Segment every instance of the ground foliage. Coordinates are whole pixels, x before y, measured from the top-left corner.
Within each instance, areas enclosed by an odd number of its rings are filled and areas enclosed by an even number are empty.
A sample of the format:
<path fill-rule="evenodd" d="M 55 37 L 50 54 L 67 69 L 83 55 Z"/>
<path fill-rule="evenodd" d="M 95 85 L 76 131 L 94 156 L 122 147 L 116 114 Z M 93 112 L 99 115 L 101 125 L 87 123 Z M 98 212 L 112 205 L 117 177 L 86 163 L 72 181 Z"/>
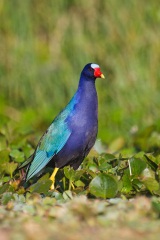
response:
<path fill-rule="evenodd" d="M 33 178 L 27 184 L 23 184 L 23 178 L 24 172 L 17 170 L 18 166 L 28 157 L 33 153 L 37 141 L 33 128 L 29 128 L 1 114 L 0 137 L 0 219 L 1 225 L 0 232 L 4 239 L 14 239 L 18 236 L 27 239 L 29 238 L 36 239 L 35 232 L 36 230 L 40 239 L 48 239 L 56 236 L 56 239 L 70 239 L 73 234 L 77 234 L 77 239 L 81 239 L 81 228 L 84 229 L 83 238 L 90 239 L 92 234 L 92 240 L 98 236 L 106 239 L 106 234 L 124 239 L 132 239 L 133 235 L 140 239 L 152 239 L 153 236 L 158 239 L 160 223 L 159 219 L 160 213 L 160 166 L 159 139 L 160 133 L 158 127 L 151 126 L 132 136 L 132 144 L 127 147 L 128 143 L 124 141 L 122 146 L 121 141 L 117 140 L 110 144 L 116 149 L 113 154 L 108 147 L 102 146 L 104 152 L 99 154 L 96 150 L 92 150 L 89 156 L 85 159 L 80 168 L 76 171 L 69 167 L 66 167 L 58 172 L 56 179 L 56 187 L 54 191 L 50 191 L 51 182 L 49 179 L 52 169 L 48 168 L 39 176 Z M 62 229 L 60 234 L 58 228 Z M 45 230 L 41 228 L 45 225 Z M 118 150 L 121 145 L 122 149 Z M 66 232 L 69 227 L 70 231 Z"/>
<path fill-rule="evenodd" d="M 90 154 L 83 162 L 80 169 L 76 171 L 69 167 L 68 166 L 58 172 L 56 179 L 56 186 L 55 195 L 58 191 L 58 198 L 62 198 L 65 191 L 72 195 L 86 195 L 91 198 L 97 197 L 104 198 L 102 199 L 124 196 L 128 198 L 135 196 L 137 193 L 141 194 L 159 196 L 160 192 L 159 182 L 160 176 L 160 165 L 159 142 L 160 133 L 156 126 L 151 126 L 132 137 L 133 139 L 132 148 L 124 148 L 127 143 L 123 143 L 123 149 L 114 153 L 107 153 L 107 147 L 103 153 L 99 154 L 93 149 Z M 1 184 L 0 193 L 2 194 L 7 191 L 21 193 L 28 191 L 41 193 L 47 196 L 54 196 L 54 192 L 50 192 L 49 190 L 51 183 L 49 179 L 49 174 L 51 174 L 52 170 L 51 168 L 46 168 L 42 174 L 35 177 L 25 184 L 22 185 L 24 172 L 16 170 L 24 161 L 28 157 L 32 154 L 36 145 L 36 141 L 33 137 L 34 135 L 31 129 L 22 129 L 16 122 L 4 118 L 4 123 L 0 129 L 0 157 L 1 159 L 0 164 Z M 120 147 L 113 144 L 115 145 L 115 149 Z"/>

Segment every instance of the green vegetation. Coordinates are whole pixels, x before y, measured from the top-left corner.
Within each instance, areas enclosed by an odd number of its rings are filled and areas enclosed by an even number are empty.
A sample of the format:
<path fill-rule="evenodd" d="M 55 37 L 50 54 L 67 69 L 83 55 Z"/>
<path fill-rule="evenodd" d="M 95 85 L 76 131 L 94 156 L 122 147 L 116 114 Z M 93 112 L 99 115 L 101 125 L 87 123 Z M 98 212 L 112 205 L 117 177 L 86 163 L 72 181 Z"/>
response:
<path fill-rule="evenodd" d="M 99 64 L 106 77 L 106 81 L 98 80 L 97 85 L 100 105 L 99 108 L 99 136 L 103 141 L 108 142 L 119 135 L 129 136 L 130 129 L 135 125 L 141 128 L 156 121 L 160 116 L 159 103 L 160 99 L 159 94 L 160 80 L 159 60 L 160 52 L 160 38 L 159 25 L 160 21 L 159 10 L 159 0 L 150 2 L 134 0 L 128 1 L 107 1 L 101 0 L 97 2 L 96 0 L 80 1 L 61 0 L 56 3 L 52 0 L 44 1 L 17 0 L 13 1 L 4 1 L 0 0 L 0 11 L 1 18 L 0 25 L 0 33 L 1 37 L 0 50 L 1 54 L 0 61 L 0 87 L 3 91 L 2 94 L 8 104 L 23 109 L 35 108 L 36 114 L 40 114 L 47 125 L 48 125 L 57 112 L 63 107 L 73 94 L 76 89 L 80 72 L 85 64 L 89 62 L 95 62 Z"/>
<path fill-rule="evenodd" d="M 160 21 L 159 1 L 155 0 L 151 2 L 132 0 L 128 1 L 116 0 L 90 0 L 86 1 L 64 0 L 59 1 L 21 0 L 8 1 L 0 0 L 0 86 L 1 92 L 0 101 L 0 234 L 2 239 L 65 239 L 75 238 L 80 239 L 107 239 L 106 237 L 117 239 L 159 239 L 160 229 L 160 105 L 160 96 L 159 91 L 160 85 L 160 33 L 159 29 Z M 85 160 L 79 170 L 75 171 L 67 167 L 59 171 L 57 175 L 55 192 L 49 190 L 51 183 L 48 176 L 52 169 L 46 169 L 45 173 L 38 178 L 31 179 L 25 188 L 19 185 L 24 173 L 16 169 L 19 165 L 32 154 L 41 135 L 56 115 L 66 104 L 74 93 L 77 87 L 79 75 L 84 65 L 89 62 L 94 62 L 99 64 L 106 80 L 97 79 L 97 88 L 99 99 L 99 137 L 102 142 L 97 142 L 96 147 Z"/>

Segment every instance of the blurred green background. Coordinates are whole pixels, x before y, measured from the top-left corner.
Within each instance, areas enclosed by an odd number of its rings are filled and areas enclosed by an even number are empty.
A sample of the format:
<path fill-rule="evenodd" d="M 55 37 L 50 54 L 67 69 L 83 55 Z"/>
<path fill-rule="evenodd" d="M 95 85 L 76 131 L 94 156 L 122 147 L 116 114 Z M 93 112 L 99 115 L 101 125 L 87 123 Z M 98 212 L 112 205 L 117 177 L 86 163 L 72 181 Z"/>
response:
<path fill-rule="evenodd" d="M 15 119 L 20 125 L 29 126 L 42 132 L 50 123 L 56 115 L 68 102 L 76 90 L 81 70 L 87 62 L 93 62 L 98 63 L 106 78 L 105 80 L 97 79 L 97 87 L 99 99 L 99 137 L 103 142 L 108 143 L 114 139 L 122 136 L 126 139 L 130 138 L 131 132 L 145 127 L 154 123 L 159 123 L 160 109 L 160 96 L 159 92 L 160 84 L 160 14 L 159 1 L 131 0 L 84 0 L 79 1 L 73 0 L 48 1 L 36 0 L 0 0 L 0 112 L 1 124 L 4 118 Z"/>

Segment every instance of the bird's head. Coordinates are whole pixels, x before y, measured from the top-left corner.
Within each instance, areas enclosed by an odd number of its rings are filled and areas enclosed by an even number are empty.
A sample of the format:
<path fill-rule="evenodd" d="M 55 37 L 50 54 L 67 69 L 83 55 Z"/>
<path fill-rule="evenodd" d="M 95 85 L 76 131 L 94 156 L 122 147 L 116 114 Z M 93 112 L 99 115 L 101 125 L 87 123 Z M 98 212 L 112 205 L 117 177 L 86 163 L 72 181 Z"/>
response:
<path fill-rule="evenodd" d="M 97 78 L 105 78 L 100 69 L 99 65 L 94 63 L 88 63 L 84 68 L 82 72 L 82 75 L 90 79 L 94 79 L 95 80 Z"/>

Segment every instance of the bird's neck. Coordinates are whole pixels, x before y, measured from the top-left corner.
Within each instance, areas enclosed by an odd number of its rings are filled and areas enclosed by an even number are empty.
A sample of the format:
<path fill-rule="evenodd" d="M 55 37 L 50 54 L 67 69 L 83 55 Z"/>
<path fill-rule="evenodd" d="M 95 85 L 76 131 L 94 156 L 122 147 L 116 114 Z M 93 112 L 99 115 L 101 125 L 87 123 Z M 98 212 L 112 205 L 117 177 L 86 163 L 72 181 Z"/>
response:
<path fill-rule="evenodd" d="M 77 92 L 77 99 L 82 99 L 80 100 L 86 104 L 84 105 L 91 105 L 89 104 L 97 105 L 97 94 L 95 86 L 95 81 L 93 78 L 92 80 L 84 78 L 86 79 L 81 78 L 79 84 Z"/>
<path fill-rule="evenodd" d="M 79 83 L 78 90 L 82 91 L 86 92 L 85 91 L 89 92 L 96 91 L 95 88 L 95 79 L 93 79 L 87 78 L 85 75 L 85 80 L 83 76 L 81 76 Z"/>

